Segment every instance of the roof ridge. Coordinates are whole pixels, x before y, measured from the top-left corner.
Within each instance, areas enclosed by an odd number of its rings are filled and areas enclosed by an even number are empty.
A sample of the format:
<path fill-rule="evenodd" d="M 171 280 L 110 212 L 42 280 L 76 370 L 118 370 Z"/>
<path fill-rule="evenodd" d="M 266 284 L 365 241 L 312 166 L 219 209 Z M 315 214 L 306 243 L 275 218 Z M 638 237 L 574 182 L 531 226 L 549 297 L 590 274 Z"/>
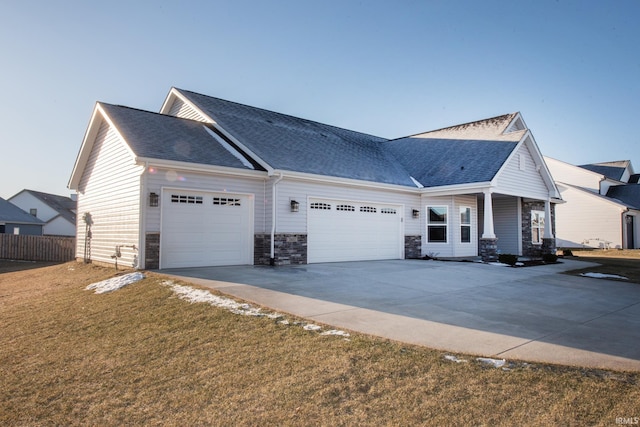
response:
<path fill-rule="evenodd" d="M 157 116 L 191 122 L 199 124 L 203 124 L 204 122 L 197 120 L 166 114 L 161 113 L 143 109 L 119 104 L 113 104 L 99 101 L 98 104 L 102 105 L 106 105 L 110 107 L 115 107 L 134 111 L 151 114 Z"/>
<path fill-rule="evenodd" d="M 236 101 L 232 101 L 225 99 L 187 90 L 174 87 L 177 91 L 190 93 L 199 96 L 209 98 L 243 107 L 261 111 L 268 113 L 303 121 L 310 123 L 332 128 L 348 132 L 372 137 L 388 141 L 388 138 L 382 137 L 368 133 L 354 130 L 305 118 L 286 113 L 282 113 L 264 108 L 241 103 Z"/>

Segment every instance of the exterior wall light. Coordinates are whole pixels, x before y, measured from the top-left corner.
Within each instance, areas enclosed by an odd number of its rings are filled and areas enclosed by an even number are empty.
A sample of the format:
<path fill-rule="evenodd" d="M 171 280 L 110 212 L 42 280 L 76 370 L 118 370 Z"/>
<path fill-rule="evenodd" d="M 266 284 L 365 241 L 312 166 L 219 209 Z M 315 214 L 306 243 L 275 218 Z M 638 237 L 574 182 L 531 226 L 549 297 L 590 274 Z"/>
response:
<path fill-rule="evenodd" d="M 157 193 L 153 192 L 152 191 L 149 195 L 149 206 L 152 207 L 158 207 L 159 201 L 159 196 Z"/>
<path fill-rule="evenodd" d="M 295 200 L 291 200 L 290 202 L 290 206 L 291 212 L 298 212 L 299 210 L 299 202 L 298 202 Z"/>
<path fill-rule="evenodd" d="M 418 219 L 420 216 L 420 211 L 416 209 L 413 209 L 412 212 L 412 216 L 414 219 Z"/>

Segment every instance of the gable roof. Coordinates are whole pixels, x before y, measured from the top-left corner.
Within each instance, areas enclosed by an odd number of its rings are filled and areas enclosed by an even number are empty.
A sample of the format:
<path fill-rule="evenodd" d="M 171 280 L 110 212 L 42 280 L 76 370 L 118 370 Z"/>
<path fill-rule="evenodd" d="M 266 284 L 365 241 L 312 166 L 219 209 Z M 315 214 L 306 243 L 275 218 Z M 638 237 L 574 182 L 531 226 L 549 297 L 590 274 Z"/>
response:
<path fill-rule="evenodd" d="M 604 162 L 600 163 L 580 165 L 579 167 L 592 171 L 614 180 L 621 181 L 625 171 L 630 165 L 630 160 L 621 160 L 623 161 Z"/>
<path fill-rule="evenodd" d="M 74 211 L 76 209 L 77 203 L 69 197 L 57 195 L 26 189 L 9 198 L 12 199 L 22 193 L 27 193 L 49 206 L 65 219 L 70 222 L 75 224 L 76 219 L 76 215 Z"/>
<path fill-rule="evenodd" d="M 0 223 L 8 223 L 27 224 L 42 225 L 45 223 L 34 216 L 26 212 L 4 199 L 0 197 Z"/>
<path fill-rule="evenodd" d="M 384 149 L 383 144 L 387 139 L 308 120 L 179 89 L 175 89 L 190 102 L 212 119 L 217 125 L 232 135 L 244 146 L 275 170 L 289 171 L 331 176 L 415 187 L 416 186 L 403 166 Z"/>
<path fill-rule="evenodd" d="M 98 103 L 120 133 L 136 156 L 144 158 L 177 161 L 209 165 L 223 166 L 236 168 L 253 169 L 257 168 L 244 155 L 234 148 L 229 146 L 210 124 L 131 108 L 103 103 Z"/>
<path fill-rule="evenodd" d="M 621 201 L 629 207 L 635 209 L 640 209 L 640 185 L 634 184 L 629 184 L 625 185 L 619 185 L 610 187 L 607 193 L 607 197 L 613 198 Z"/>

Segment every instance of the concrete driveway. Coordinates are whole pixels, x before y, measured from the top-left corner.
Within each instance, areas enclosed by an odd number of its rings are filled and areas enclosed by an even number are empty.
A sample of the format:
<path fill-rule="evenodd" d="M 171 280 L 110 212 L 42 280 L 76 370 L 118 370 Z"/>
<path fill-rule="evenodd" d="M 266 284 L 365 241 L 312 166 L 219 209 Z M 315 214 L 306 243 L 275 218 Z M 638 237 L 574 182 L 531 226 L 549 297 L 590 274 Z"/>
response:
<path fill-rule="evenodd" d="M 586 267 L 594 264 L 565 259 L 561 264 L 516 269 L 476 263 L 411 260 L 334 263 L 276 267 L 260 266 L 216 267 L 162 270 L 163 273 L 268 307 L 336 327 L 443 350 L 491 357 L 611 369 L 640 371 L 640 285 L 558 274 L 563 271 Z"/>

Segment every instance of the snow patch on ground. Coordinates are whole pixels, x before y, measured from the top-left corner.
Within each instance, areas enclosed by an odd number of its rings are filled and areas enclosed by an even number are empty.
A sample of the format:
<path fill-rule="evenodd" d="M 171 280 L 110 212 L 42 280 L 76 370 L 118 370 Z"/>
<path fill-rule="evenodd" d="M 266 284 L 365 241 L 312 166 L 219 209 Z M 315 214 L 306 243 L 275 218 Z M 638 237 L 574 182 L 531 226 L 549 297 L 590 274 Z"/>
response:
<path fill-rule="evenodd" d="M 497 262 L 488 262 L 490 263 L 486 263 L 489 265 L 503 267 L 510 267 L 510 265 L 508 264 Z"/>
<path fill-rule="evenodd" d="M 88 285 L 85 289 L 88 290 L 95 290 L 95 294 L 100 294 L 109 292 L 117 290 L 123 287 L 141 280 L 146 277 L 140 272 L 136 272 L 116 277 L 99 282 Z"/>
<path fill-rule="evenodd" d="M 459 358 L 453 355 L 446 355 L 443 357 L 447 360 L 457 363 L 465 363 L 468 361 L 464 359 L 459 359 Z"/>
<path fill-rule="evenodd" d="M 628 280 L 628 278 L 622 276 L 610 274 L 587 272 L 589 273 L 582 273 L 581 276 L 593 278 L 606 279 L 617 279 Z"/>
<path fill-rule="evenodd" d="M 476 360 L 482 363 L 490 365 L 496 368 L 500 368 L 504 366 L 507 360 L 503 359 L 482 358 L 476 358 Z"/>
<path fill-rule="evenodd" d="M 179 285 L 172 281 L 163 281 L 162 283 L 170 288 L 178 297 L 191 303 L 204 302 L 216 307 L 225 309 L 235 314 L 260 317 L 266 317 L 272 319 L 281 319 L 277 322 L 282 325 L 292 325 L 281 313 L 263 311 L 246 303 L 240 303 L 230 298 L 214 295 L 208 290 L 197 289 L 187 286 Z M 321 332 L 321 335 L 333 335 L 345 337 L 350 337 L 348 332 L 337 330 L 330 330 L 322 332 L 322 327 L 318 325 L 299 322 L 294 322 L 293 325 L 302 326 L 304 330 Z"/>

